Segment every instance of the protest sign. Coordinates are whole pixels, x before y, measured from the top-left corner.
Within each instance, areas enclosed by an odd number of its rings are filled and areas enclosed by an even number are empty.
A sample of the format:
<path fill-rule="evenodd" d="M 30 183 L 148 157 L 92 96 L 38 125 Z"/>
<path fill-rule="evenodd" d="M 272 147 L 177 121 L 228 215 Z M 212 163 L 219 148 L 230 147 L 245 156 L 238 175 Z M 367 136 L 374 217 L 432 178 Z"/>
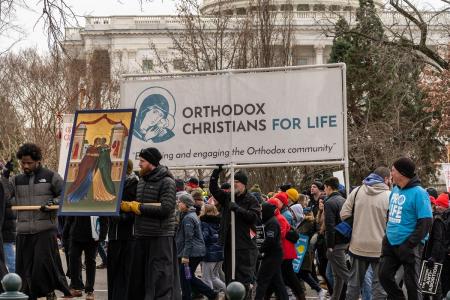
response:
<path fill-rule="evenodd" d="M 439 263 L 435 263 L 431 266 L 427 265 L 426 261 L 423 261 L 419 279 L 419 287 L 423 293 L 430 294 L 436 294 L 439 283 L 443 265 Z"/>
<path fill-rule="evenodd" d="M 121 108 L 136 108 L 136 117 L 130 156 L 137 160 L 140 149 L 152 146 L 158 148 L 163 154 L 162 164 L 172 167 L 193 166 L 223 163 L 262 163 L 301 162 L 345 159 L 344 134 L 344 71 L 340 68 L 325 68 L 318 68 L 284 71 L 240 73 L 229 73 L 215 75 L 147 80 L 124 80 L 121 85 Z"/>

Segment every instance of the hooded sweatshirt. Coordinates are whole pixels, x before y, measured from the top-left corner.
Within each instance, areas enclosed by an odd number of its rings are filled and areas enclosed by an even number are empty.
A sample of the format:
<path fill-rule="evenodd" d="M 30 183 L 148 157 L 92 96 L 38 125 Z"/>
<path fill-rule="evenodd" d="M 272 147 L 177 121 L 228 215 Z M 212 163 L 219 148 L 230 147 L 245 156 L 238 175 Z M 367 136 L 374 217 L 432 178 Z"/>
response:
<path fill-rule="evenodd" d="M 374 174 L 370 174 L 363 182 L 363 185 L 353 190 L 345 202 L 340 213 L 341 219 L 344 220 L 352 217 L 352 209 L 355 204 L 353 220 L 353 229 L 349 249 L 350 253 L 354 255 L 369 258 L 379 258 L 381 255 L 382 240 L 385 234 L 387 218 L 387 213 L 389 206 L 389 197 L 390 193 L 389 188 L 384 182 L 381 177 L 377 176 L 382 180 L 374 180 Z"/>

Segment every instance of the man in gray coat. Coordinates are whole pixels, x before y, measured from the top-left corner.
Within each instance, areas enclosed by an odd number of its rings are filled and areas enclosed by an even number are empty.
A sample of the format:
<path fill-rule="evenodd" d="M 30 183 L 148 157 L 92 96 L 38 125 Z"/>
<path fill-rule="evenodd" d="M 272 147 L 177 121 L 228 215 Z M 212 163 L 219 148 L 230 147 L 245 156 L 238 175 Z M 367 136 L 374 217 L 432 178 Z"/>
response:
<path fill-rule="evenodd" d="M 360 298 L 361 290 L 368 268 L 371 267 L 373 271 L 372 286 L 371 293 L 374 300 L 386 299 L 386 293 L 380 283 L 378 273 L 381 254 L 382 242 L 385 233 L 389 203 L 390 170 L 385 167 L 379 167 L 363 180 L 363 184 L 352 191 L 343 206 L 340 215 L 342 220 L 348 220 L 353 219 L 353 230 L 349 248 L 349 252 L 352 259 L 352 264 L 346 297 L 347 300 L 356 300 Z"/>
<path fill-rule="evenodd" d="M 13 205 L 24 206 L 41 206 L 39 210 L 18 211 L 17 218 L 16 263 L 16 273 L 22 277 L 23 291 L 28 295 L 30 300 L 36 299 L 40 297 L 47 297 L 47 299 L 56 300 L 55 289 L 61 290 L 67 298 L 71 296 L 66 278 L 64 274 L 57 244 L 57 229 L 56 210 L 51 210 L 47 207 L 58 203 L 63 185 L 63 180 L 57 173 L 42 167 L 41 162 L 42 156 L 40 148 L 34 144 L 28 143 L 21 146 L 16 155 L 24 173 L 18 175 L 11 179 L 12 189 Z"/>

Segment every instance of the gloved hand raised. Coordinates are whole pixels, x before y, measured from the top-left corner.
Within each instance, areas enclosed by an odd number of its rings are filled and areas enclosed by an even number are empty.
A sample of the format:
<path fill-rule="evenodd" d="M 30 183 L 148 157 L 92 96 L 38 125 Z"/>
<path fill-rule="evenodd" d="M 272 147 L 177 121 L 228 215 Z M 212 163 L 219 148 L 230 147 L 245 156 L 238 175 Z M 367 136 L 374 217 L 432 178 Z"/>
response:
<path fill-rule="evenodd" d="M 121 201 L 120 208 L 121 211 L 124 212 L 131 212 L 130 201 Z"/>
<path fill-rule="evenodd" d="M 240 208 L 240 206 L 234 202 L 230 202 L 229 207 L 231 208 L 229 209 L 235 212 Z"/>

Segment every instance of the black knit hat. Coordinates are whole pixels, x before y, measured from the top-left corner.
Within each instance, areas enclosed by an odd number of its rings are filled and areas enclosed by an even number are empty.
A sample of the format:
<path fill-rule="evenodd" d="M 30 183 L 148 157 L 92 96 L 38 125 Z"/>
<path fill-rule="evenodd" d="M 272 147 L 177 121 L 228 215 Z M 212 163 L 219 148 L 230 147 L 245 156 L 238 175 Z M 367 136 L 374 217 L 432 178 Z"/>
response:
<path fill-rule="evenodd" d="M 398 159 L 393 163 L 394 168 L 399 172 L 399 173 L 408 178 L 412 178 L 416 175 L 415 172 L 415 166 L 414 162 L 410 159 L 406 157 L 403 157 Z"/>
<path fill-rule="evenodd" d="M 316 180 L 312 182 L 312 185 L 316 185 L 318 189 L 322 191 L 324 190 L 324 186 L 322 182 L 317 180 Z"/>
<path fill-rule="evenodd" d="M 160 161 L 162 158 L 162 156 L 159 150 L 153 147 L 149 147 L 141 150 L 139 156 L 155 166 L 158 166 Z"/>
<path fill-rule="evenodd" d="M 234 180 L 236 180 L 240 182 L 245 185 L 247 185 L 248 181 L 248 177 L 247 176 L 244 172 L 240 171 L 239 171 L 234 174 Z"/>

